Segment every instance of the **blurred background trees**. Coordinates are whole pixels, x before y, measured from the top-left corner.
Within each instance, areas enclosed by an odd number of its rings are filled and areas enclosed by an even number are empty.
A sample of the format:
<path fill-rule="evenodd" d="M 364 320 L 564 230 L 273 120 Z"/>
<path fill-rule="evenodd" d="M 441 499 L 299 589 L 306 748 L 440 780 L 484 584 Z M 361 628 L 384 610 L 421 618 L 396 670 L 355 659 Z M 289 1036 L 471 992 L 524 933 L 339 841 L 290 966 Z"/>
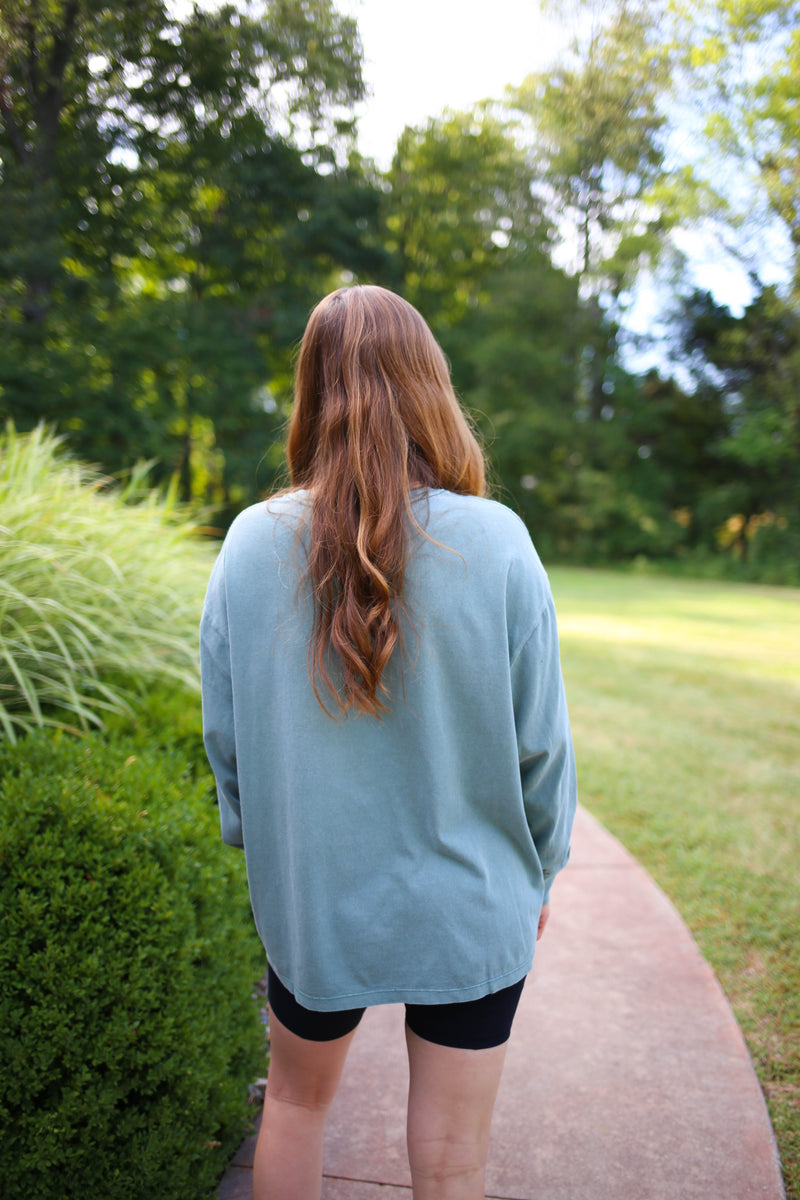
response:
<path fill-rule="evenodd" d="M 353 104 L 364 94 L 357 27 L 324 0 L 283 2 L 244 12 L 229 4 L 212 11 L 195 7 L 180 20 L 163 0 L 138 0 L 120 7 L 89 0 L 60 0 L 43 6 L 8 0 L 2 17 L 2 264 L 4 324 L 0 363 L 3 408 L 22 427 L 43 417 L 68 432 L 74 451 L 114 472 L 140 457 L 156 459 L 161 473 L 179 475 L 182 495 L 233 508 L 256 489 L 256 468 L 276 417 L 270 382 L 289 373 L 288 350 L 302 328 L 309 308 L 336 270 L 374 271 L 384 256 L 369 241 L 377 210 L 375 191 L 348 158 L 353 152 Z"/>
<path fill-rule="evenodd" d="M 44 419 L 66 435 L 72 452 L 114 474 L 153 459 L 152 479 L 177 478 L 181 497 L 210 507 L 220 527 L 275 480 L 291 390 L 292 355 L 311 306 L 332 287 L 353 281 L 382 283 L 403 293 L 423 311 L 451 359 L 455 386 L 480 425 L 493 460 L 497 494 L 520 511 L 545 555 L 583 561 L 658 559 L 800 583 L 800 201 L 800 4 L 784 0 L 716 0 L 655 6 L 654 0 L 577 0 L 559 7 L 575 36 L 557 62 L 469 112 L 448 111 L 402 134 L 385 172 L 358 154 L 355 113 L 365 94 L 357 23 L 327 0 L 281 0 L 177 7 L 164 0 L 134 0 L 120 7 L 94 0 L 4 0 L 0 28 L 0 415 L 24 431 Z M 752 301 L 736 314 L 696 287 L 679 249 L 686 229 L 737 254 L 752 272 Z M 671 310 L 661 343 L 632 334 L 631 311 L 648 279 Z M 793 256 L 790 277 L 777 286 L 767 270 L 773 236 L 783 237 Z"/>

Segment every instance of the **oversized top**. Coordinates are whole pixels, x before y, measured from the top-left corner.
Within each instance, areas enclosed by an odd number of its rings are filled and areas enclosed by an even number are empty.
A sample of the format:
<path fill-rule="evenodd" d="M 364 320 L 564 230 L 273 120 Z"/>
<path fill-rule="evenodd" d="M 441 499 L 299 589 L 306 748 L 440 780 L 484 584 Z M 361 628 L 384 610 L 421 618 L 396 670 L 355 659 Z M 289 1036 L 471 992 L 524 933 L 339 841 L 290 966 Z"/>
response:
<path fill-rule="evenodd" d="M 555 875 L 566 864 L 576 800 L 574 761 L 559 659 L 555 614 L 548 581 L 523 523 L 506 507 L 485 499 L 422 488 L 414 494 L 415 511 L 429 538 L 413 533 L 404 593 L 409 620 L 402 620 L 404 654 L 393 653 L 384 675 L 392 708 L 382 719 L 350 711 L 346 717 L 326 715 L 313 693 L 307 669 L 312 616 L 310 595 L 303 583 L 303 518 L 311 512 L 307 495 L 299 491 L 250 507 L 233 522 L 211 576 L 201 626 L 204 738 L 218 788 L 222 835 L 227 844 L 244 847 L 253 914 L 270 963 L 283 983 L 307 1009 L 326 1011 L 392 1002 L 441 1003 L 473 1000 L 521 980 L 532 966 L 539 912 Z"/>

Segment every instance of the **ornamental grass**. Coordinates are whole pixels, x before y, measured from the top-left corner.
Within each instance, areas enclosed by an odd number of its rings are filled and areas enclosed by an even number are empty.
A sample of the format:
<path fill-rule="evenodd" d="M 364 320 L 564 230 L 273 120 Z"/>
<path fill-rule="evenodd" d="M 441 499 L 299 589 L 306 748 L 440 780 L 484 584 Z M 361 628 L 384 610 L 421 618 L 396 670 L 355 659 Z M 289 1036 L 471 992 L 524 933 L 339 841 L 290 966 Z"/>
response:
<path fill-rule="evenodd" d="M 57 726 L 78 732 L 101 726 L 109 713 L 129 710 L 133 699 L 154 684 L 170 681 L 195 690 L 198 686 L 197 630 L 203 593 L 212 560 L 212 550 L 200 540 L 195 522 L 176 502 L 175 488 L 161 494 L 147 485 L 147 466 L 136 469 L 123 486 L 69 457 L 62 440 L 43 426 L 23 435 L 10 424 L 0 439 L 0 736 L 12 740 L 38 726 Z"/>

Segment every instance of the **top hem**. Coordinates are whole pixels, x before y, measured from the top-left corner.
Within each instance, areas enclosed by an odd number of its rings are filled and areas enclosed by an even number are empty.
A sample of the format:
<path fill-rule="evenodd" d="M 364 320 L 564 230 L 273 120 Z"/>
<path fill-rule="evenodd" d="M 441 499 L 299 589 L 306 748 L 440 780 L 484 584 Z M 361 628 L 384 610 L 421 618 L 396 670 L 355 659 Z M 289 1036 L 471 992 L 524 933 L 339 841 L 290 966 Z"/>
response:
<path fill-rule="evenodd" d="M 302 1006 L 312 1011 L 330 1012 L 395 1003 L 430 1005 L 469 1002 L 499 991 L 518 982 L 528 974 L 533 964 L 533 955 L 526 962 L 504 973 L 477 984 L 459 988 L 391 988 L 356 991 L 331 997 L 322 997 L 308 994 L 292 986 L 275 965 L 270 964 L 280 980 Z"/>

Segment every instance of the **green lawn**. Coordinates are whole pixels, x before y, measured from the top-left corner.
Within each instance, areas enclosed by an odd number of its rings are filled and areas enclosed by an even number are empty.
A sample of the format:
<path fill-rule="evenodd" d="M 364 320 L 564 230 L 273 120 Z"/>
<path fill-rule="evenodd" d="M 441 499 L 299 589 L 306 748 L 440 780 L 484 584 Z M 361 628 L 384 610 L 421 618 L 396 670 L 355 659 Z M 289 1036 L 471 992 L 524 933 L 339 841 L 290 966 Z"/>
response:
<path fill-rule="evenodd" d="M 719 978 L 740 1022 L 766 1095 L 779 1144 L 789 1199 L 800 1200 L 800 721 L 800 591 L 566 568 L 550 571 L 559 617 L 563 664 L 575 740 L 582 802 L 643 864 L 676 904 Z"/>

